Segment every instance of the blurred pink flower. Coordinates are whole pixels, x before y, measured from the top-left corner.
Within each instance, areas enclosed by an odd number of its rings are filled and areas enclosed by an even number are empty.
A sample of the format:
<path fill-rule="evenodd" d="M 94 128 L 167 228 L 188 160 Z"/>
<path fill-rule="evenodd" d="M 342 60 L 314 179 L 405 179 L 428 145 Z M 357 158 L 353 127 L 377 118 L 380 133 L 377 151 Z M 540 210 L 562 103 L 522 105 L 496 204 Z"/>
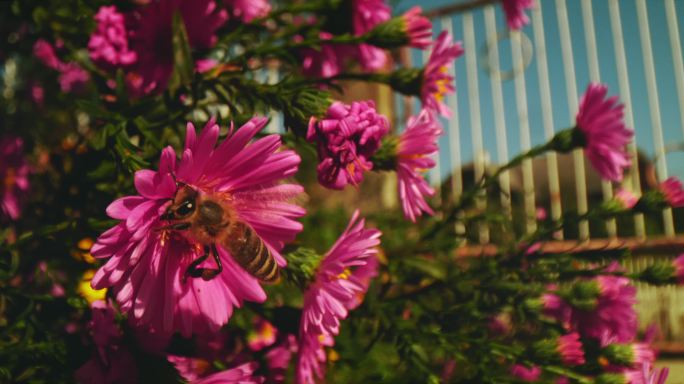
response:
<path fill-rule="evenodd" d="M 213 373 L 208 373 L 211 368 L 211 363 L 202 359 L 197 359 L 180 356 L 170 355 L 167 358 L 176 368 L 183 379 L 187 380 L 189 384 L 259 384 L 265 382 L 262 377 L 253 375 L 258 365 L 253 362 L 245 363 L 229 369 Z"/>
<path fill-rule="evenodd" d="M 327 78 L 332 77 L 340 73 L 341 69 L 344 65 L 347 58 L 353 55 L 353 47 L 347 45 L 333 44 L 322 44 L 320 49 L 306 48 L 300 49 L 299 52 L 302 58 L 302 72 L 305 76 Z M 319 37 L 322 40 L 328 40 L 334 36 L 327 32 L 320 32 Z M 294 40 L 298 42 L 304 39 L 300 36 L 296 36 Z"/>
<path fill-rule="evenodd" d="M 424 70 L 420 96 L 424 108 L 437 112 L 446 117 L 451 117 L 451 112 L 443 102 L 444 96 L 455 92 L 455 88 L 453 84 L 454 78 L 449 73 L 448 68 L 453 65 L 453 61 L 465 53 L 460 42 L 452 43 L 452 37 L 447 31 L 443 31 L 438 37 L 436 41 Z"/>
<path fill-rule="evenodd" d="M 412 47 L 422 49 L 426 48 L 432 44 L 432 24 L 428 18 L 423 15 L 421 7 L 415 6 L 408 10 L 402 17 L 404 21 L 405 30 L 409 39 L 409 45 Z"/>
<path fill-rule="evenodd" d="M 293 354 L 297 352 L 297 341 L 295 336 L 290 334 L 285 337 L 267 352 L 265 356 L 269 372 L 267 379 L 268 382 L 280 383 L 284 382 L 286 373 L 288 369 Z"/>
<path fill-rule="evenodd" d="M 96 348 L 97 354 L 88 361 L 75 372 L 76 381 L 83 384 L 108 384 L 137 382 L 137 368 L 132 355 L 126 347 L 121 344 L 122 334 L 115 322 L 115 311 L 110 302 L 96 301 L 91 304 L 92 319 L 88 325 Z"/>
<path fill-rule="evenodd" d="M 547 210 L 543 207 L 537 207 L 535 211 L 535 216 L 536 220 L 543 221 L 547 219 L 548 215 Z"/>
<path fill-rule="evenodd" d="M 66 63 L 62 61 L 57 57 L 55 49 L 52 45 L 43 39 L 39 39 L 34 45 L 33 50 L 35 56 L 47 67 L 55 70 L 59 72 L 58 80 L 62 91 L 67 93 L 80 91 L 90 79 L 90 74 L 74 62 L 70 62 Z"/>
<path fill-rule="evenodd" d="M 183 155 L 178 165 L 173 148 L 168 147 L 162 151 L 158 172 L 147 170 L 138 171 L 135 176 L 135 185 L 139 195 L 123 197 L 113 202 L 107 209 L 108 216 L 122 221 L 101 235 L 91 250 L 92 255 L 99 258 L 112 257 L 97 272 L 92 281 L 93 288 L 113 287 L 117 300 L 134 325 L 147 325 L 160 332 L 180 331 L 185 337 L 195 333 L 215 332 L 230 319 L 234 307 L 241 306 L 243 300 L 263 302 L 266 296 L 257 279 L 241 268 L 224 247 L 216 244 L 224 271 L 212 279 L 184 278 L 188 265 L 204 253 L 195 240 L 183 233 L 157 229 L 163 225 L 160 219 L 178 189 L 175 181 L 186 184 L 201 193 L 211 193 L 225 198 L 240 219 L 251 226 L 267 247 L 280 266 L 287 264 L 279 251 L 285 243 L 293 240 L 303 226 L 294 220 L 304 215 L 305 210 L 286 201 L 304 191 L 300 185 L 277 183 L 296 172 L 300 159 L 292 150 L 280 150 L 281 142 L 279 135 L 270 135 L 249 144 L 250 140 L 266 125 L 267 119 L 259 117 L 252 119 L 236 131 L 231 130 L 226 139 L 216 148 L 220 128 L 211 120 L 197 138 L 194 125 L 188 124 Z"/>
<path fill-rule="evenodd" d="M 271 6 L 268 0 L 224 0 L 224 4 L 228 9 L 231 16 L 241 20 L 243 23 L 248 23 L 257 18 L 266 17 L 271 10 Z"/>
<path fill-rule="evenodd" d="M 61 90 L 66 93 L 77 92 L 81 91 L 90 79 L 89 73 L 82 68 L 78 64 L 71 62 L 63 65 L 60 69 L 60 74 L 58 78 Z"/>
<path fill-rule="evenodd" d="M 126 28 L 124 15 L 118 11 L 115 6 L 101 6 L 94 18 L 97 25 L 90 37 L 88 45 L 89 55 L 91 59 L 94 63 L 102 68 L 109 70 L 119 67 L 125 67 L 134 63 L 137 59 L 137 54 L 129 48 L 128 32 Z"/>
<path fill-rule="evenodd" d="M 4 216 L 8 217 L 13 220 L 19 219 L 21 213 L 21 201 L 28 192 L 30 186 L 28 178 L 30 170 L 24 154 L 23 139 L 13 136 L 0 137 L 0 179 L 2 182 L 0 185 L 0 212 Z"/>
<path fill-rule="evenodd" d="M 624 105 L 620 104 L 616 95 L 605 100 L 608 88 L 604 85 L 597 83 L 590 83 L 580 101 L 579 111 L 576 116 L 577 128 L 583 133 L 585 142 L 584 147 L 586 155 L 602 178 L 618 182 L 623 179 L 623 169 L 629 167 L 631 163 L 626 148 L 634 133 L 624 125 L 623 114 Z"/>
<path fill-rule="evenodd" d="M 129 45 L 137 56 L 137 61 L 131 69 L 132 75 L 128 83 L 135 95 L 149 94 L 164 91 L 173 70 L 172 21 L 175 12 L 179 12 L 182 17 L 190 46 L 196 49 L 209 49 L 217 42 L 216 30 L 224 24 L 228 17 L 226 10 L 217 8 L 216 3 L 212 0 L 162 0 L 153 2 L 127 15 L 128 24 L 130 32 Z"/>
<path fill-rule="evenodd" d="M 669 368 L 665 367 L 660 369 L 654 368 L 651 363 L 647 363 L 642 366 L 641 377 L 640 379 L 643 380 L 643 384 L 665 384 L 669 374 Z"/>
<path fill-rule="evenodd" d="M 558 350 L 564 365 L 570 366 L 581 365 L 585 363 L 585 359 L 584 352 L 582 348 L 582 344 L 579 339 L 579 335 L 576 331 L 572 333 L 558 337 Z"/>
<path fill-rule="evenodd" d="M 254 317 L 254 328 L 247 334 L 247 343 L 251 350 L 258 351 L 263 349 L 275 343 L 278 334 L 278 330 L 271 323 L 264 319 L 259 317 Z"/>
<path fill-rule="evenodd" d="M 384 0 L 352 0 L 352 19 L 353 35 L 360 36 L 371 30 L 377 25 L 391 19 L 391 8 L 386 4 Z M 387 54 L 383 49 L 367 44 L 359 44 L 357 48 L 359 62 L 364 70 L 371 71 L 384 67 L 387 62 Z"/>
<path fill-rule="evenodd" d="M 670 177 L 663 182 L 659 184 L 659 189 L 664 196 L 666 201 L 670 206 L 675 207 L 684 207 L 684 188 L 681 182 L 678 178 L 674 177 Z"/>
<path fill-rule="evenodd" d="M 529 19 L 524 10 L 534 7 L 534 0 L 502 0 L 502 4 L 509 28 L 515 30 L 522 28 L 525 25 L 529 23 Z"/>
<path fill-rule="evenodd" d="M 361 269 L 376 256 L 381 234 L 378 229 L 364 229 L 365 220 L 359 218 L 359 212 L 355 211 L 351 219 L 349 225 L 325 256 L 318 267 L 314 282 L 310 284 L 305 293 L 299 332 L 299 359 L 297 369 L 298 383 L 314 383 L 313 373 L 320 378 L 324 377 L 321 363 L 325 361 L 323 346 L 331 346 L 335 343 L 332 337 L 339 333 L 340 320 L 345 319 L 350 309 L 358 305 L 357 298 L 367 290 L 368 282 L 364 277 L 369 276 L 369 272 Z"/>
<path fill-rule="evenodd" d="M 43 86 L 39 83 L 35 82 L 30 85 L 30 90 L 31 100 L 39 107 L 43 107 L 44 103 L 44 98 L 45 94 Z"/>
<path fill-rule="evenodd" d="M 424 108 L 418 115 L 409 118 L 405 131 L 400 135 L 397 150 L 397 171 L 399 195 L 405 217 L 414 222 L 424 212 L 431 215 L 435 214 L 425 200 L 424 196 L 434 196 L 434 190 L 420 173 L 435 167 L 435 160 L 430 157 L 438 153 L 438 138 L 443 132 L 440 124 L 430 110 Z"/>
<path fill-rule="evenodd" d="M 673 260 L 672 264 L 675 270 L 675 277 L 677 281 L 677 283 L 681 285 L 684 284 L 684 254 L 680 254 L 677 258 Z"/>
<path fill-rule="evenodd" d="M 389 124 L 387 119 L 375 110 L 375 105 L 373 101 L 353 102 L 350 106 L 339 102 L 334 102 L 328 109 L 325 117 L 319 120 L 314 117 L 310 120 L 306 139 L 317 144 L 319 162 L 318 169 L 318 180 L 323 186 L 333 189 L 342 189 L 348 184 L 359 185 L 363 179 L 363 172 L 372 169 L 373 165 L 370 159 L 380 146 L 380 140 L 389 132 Z"/>
<path fill-rule="evenodd" d="M 43 39 L 38 39 L 35 43 L 33 47 L 33 51 L 34 55 L 42 64 L 51 69 L 58 70 L 62 64 L 61 60 L 57 57 L 56 52 L 54 48 L 50 43 Z"/>
<path fill-rule="evenodd" d="M 510 371 L 511 375 L 518 378 L 523 381 L 530 382 L 534 382 L 538 380 L 541 375 L 541 370 L 538 366 L 534 366 L 528 367 L 520 364 L 516 364 L 511 367 Z"/>
<path fill-rule="evenodd" d="M 630 191 L 622 188 L 620 188 L 617 192 L 614 197 L 625 209 L 632 209 L 638 202 L 639 198 Z"/>

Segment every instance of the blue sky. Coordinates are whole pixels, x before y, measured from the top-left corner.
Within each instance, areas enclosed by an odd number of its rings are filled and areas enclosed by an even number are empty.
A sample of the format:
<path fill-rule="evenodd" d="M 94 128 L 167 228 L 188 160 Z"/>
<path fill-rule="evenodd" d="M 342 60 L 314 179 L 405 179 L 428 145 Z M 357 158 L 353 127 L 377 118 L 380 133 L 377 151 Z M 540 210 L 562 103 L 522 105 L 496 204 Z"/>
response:
<path fill-rule="evenodd" d="M 684 128 L 680 124 L 679 104 L 674 77 L 673 61 L 666 19 L 664 1 L 647 0 L 647 5 L 665 145 L 684 143 Z M 655 152 L 641 44 L 637 20 L 636 2 L 632 0 L 620 0 L 620 6 L 635 125 L 636 139 L 639 149 L 652 156 Z M 566 95 L 566 87 L 557 21 L 555 1 L 544 0 L 542 7 L 547 50 L 554 123 L 556 131 L 573 125 L 575 111 L 569 111 Z M 619 94 L 619 90 L 612 34 L 609 16 L 608 1 L 593 1 L 594 20 L 599 60 L 601 82 L 608 84 L 610 94 Z M 580 0 L 567 0 L 567 4 L 578 93 L 582 93 L 590 80 Z M 490 80 L 490 75 L 480 66 L 478 74 L 483 132 L 485 150 L 489 152 L 492 161 L 499 163 L 506 159 L 497 159 L 495 127 Z M 467 90 L 466 61 L 461 57 L 455 65 L 458 92 L 461 150 L 464 163 L 472 159 L 469 110 Z M 532 145 L 543 143 L 544 138 L 536 59 L 532 61 L 524 73 L 526 83 Z M 510 80 L 502 83 L 509 157 L 520 152 L 517 110 L 514 82 Z M 398 13 L 414 5 L 420 5 L 426 10 L 455 2 L 444 0 L 403 0 L 395 2 Z M 486 41 L 483 10 L 473 11 L 478 59 L 479 65 L 480 51 Z M 684 177 L 684 152 L 672 152 L 666 156 L 670 175 Z M 442 138 L 442 150 L 440 157 L 444 174 L 448 173 L 449 156 L 448 145 L 450 138 L 448 134 Z M 502 69 L 511 68 L 510 44 L 502 43 L 499 50 Z M 675 0 L 680 31 L 680 39 L 684 42 L 684 3 Z M 452 19 L 455 39 L 463 40 L 462 15 L 454 15 Z M 497 31 L 505 29 L 505 20 L 500 8 L 496 6 Z M 523 30 L 534 46 L 533 26 L 526 26 Z M 421 59 L 420 52 L 413 52 L 414 63 Z M 439 23 L 436 22 L 435 34 L 439 33 Z"/>

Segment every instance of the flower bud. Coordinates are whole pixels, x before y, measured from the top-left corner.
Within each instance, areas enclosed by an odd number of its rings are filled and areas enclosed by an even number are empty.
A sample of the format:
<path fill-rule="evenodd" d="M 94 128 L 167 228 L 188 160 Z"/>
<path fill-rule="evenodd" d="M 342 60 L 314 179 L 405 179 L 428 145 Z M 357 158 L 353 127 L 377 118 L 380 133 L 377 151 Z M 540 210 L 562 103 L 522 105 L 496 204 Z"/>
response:
<path fill-rule="evenodd" d="M 602 352 L 603 356 L 607 358 L 609 362 L 618 365 L 632 367 L 646 363 L 652 363 L 655 359 L 654 351 L 646 343 L 635 343 L 631 344 L 611 344 L 605 347 Z"/>
<path fill-rule="evenodd" d="M 413 7 L 402 16 L 396 17 L 378 25 L 366 34 L 368 43 L 383 48 L 393 48 L 408 45 L 415 48 L 423 49 L 427 47 L 431 44 L 432 32 L 432 25 L 430 21 L 420 13 L 422 12 L 420 7 Z"/>

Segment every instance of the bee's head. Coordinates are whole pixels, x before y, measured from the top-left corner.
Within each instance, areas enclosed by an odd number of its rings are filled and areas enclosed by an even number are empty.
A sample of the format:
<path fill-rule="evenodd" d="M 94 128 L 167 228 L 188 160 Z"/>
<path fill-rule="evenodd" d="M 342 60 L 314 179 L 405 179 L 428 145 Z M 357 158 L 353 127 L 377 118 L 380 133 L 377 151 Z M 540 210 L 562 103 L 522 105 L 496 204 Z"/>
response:
<path fill-rule="evenodd" d="M 186 219 L 194 213 L 197 205 L 196 203 L 198 192 L 186 184 L 178 183 L 178 188 L 172 202 L 167 208 L 165 213 L 161 217 L 162 220 L 182 220 Z"/>

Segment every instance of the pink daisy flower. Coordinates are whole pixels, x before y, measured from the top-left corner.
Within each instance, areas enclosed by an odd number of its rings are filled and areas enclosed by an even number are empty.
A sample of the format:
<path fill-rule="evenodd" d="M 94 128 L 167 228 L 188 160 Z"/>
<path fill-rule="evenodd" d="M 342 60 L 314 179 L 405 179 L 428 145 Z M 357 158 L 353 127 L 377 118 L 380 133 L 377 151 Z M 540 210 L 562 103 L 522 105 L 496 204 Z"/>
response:
<path fill-rule="evenodd" d="M 581 365 L 585 363 L 584 352 L 582 348 L 582 344 L 579 339 L 579 335 L 576 331 L 569 334 L 558 337 L 558 343 L 557 350 L 561 357 L 561 359 L 565 365 L 570 366 Z"/>
<path fill-rule="evenodd" d="M 404 24 L 404 29 L 409 41 L 409 45 L 415 48 L 424 49 L 432 44 L 432 24 L 428 18 L 422 15 L 422 9 L 418 5 L 408 10 L 402 17 Z"/>
<path fill-rule="evenodd" d="M 271 10 L 271 4 L 266 0 L 224 0 L 224 4 L 228 9 L 231 16 L 241 20 L 243 23 L 248 23 L 257 18 L 266 17 Z"/>
<path fill-rule="evenodd" d="M 452 37 L 447 31 L 443 31 L 438 37 L 423 72 L 423 76 L 420 94 L 421 100 L 424 108 L 437 112 L 446 117 L 451 117 L 451 112 L 443 102 L 444 96 L 455 92 L 455 88 L 453 84 L 454 77 L 448 74 L 448 69 L 452 64 L 454 60 L 462 55 L 464 51 L 460 42 L 452 43 Z"/>
<path fill-rule="evenodd" d="M 579 110 L 576 116 L 577 127 L 583 134 L 585 141 L 584 145 L 585 153 L 598 173 L 605 179 L 618 182 L 623 179 L 623 169 L 629 167 L 631 163 L 626 148 L 633 135 L 633 131 L 625 127 L 623 119 L 623 111 L 624 105 L 620 104 L 616 95 L 605 100 L 607 93 L 607 88 L 604 84 L 591 83 L 580 100 Z"/>
<path fill-rule="evenodd" d="M 502 0 L 502 5 L 507 21 L 509 28 L 513 30 L 518 30 L 529 23 L 529 19 L 524 10 L 530 9 L 534 7 L 534 0 Z"/>
<path fill-rule="evenodd" d="M 84 384 L 137 382 L 137 369 L 133 356 L 125 346 L 121 345 L 122 334 L 115 322 L 115 311 L 110 303 L 102 301 L 94 301 L 91 307 L 92 319 L 88 325 L 97 353 L 75 372 L 75 377 L 78 382 Z"/>
<path fill-rule="evenodd" d="M 438 152 L 439 148 L 437 142 L 438 138 L 443 132 L 439 122 L 429 110 L 423 109 L 418 116 L 409 118 L 406 130 L 400 135 L 397 150 L 397 171 L 399 195 L 405 217 L 414 222 L 424 212 L 431 215 L 435 214 L 425 200 L 424 196 L 432 196 L 435 192 L 420 173 L 435 167 L 435 161 L 430 157 Z"/>
<path fill-rule="evenodd" d="M 119 12 L 115 6 L 101 6 L 94 18 L 97 23 L 96 29 L 91 34 L 88 45 L 89 55 L 92 61 L 97 65 L 108 70 L 133 64 L 137 58 L 137 54 L 129 49 L 128 32 L 125 25 L 125 19 L 123 14 Z"/>
<path fill-rule="evenodd" d="M 197 49 L 209 49 L 217 42 L 216 30 L 224 24 L 228 17 L 226 10 L 219 10 L 213 0 L 161 0 L 152 2 L 144 7 L 127 15 L 128 25 L 130 32 L 129 45 L 137 57 L 137 61 L 132 68 L 129 84 L 134 92 L 139 95 L 154 92 L 161 92 L 166 86 L 173 70 L 172 27 L 173 14 L 178 11 L 181 15 L 187 32 L 190 47 Z"/>
<path fill-rule="evenodd" d="M 340 320 L 345 319 L 349 310 L 358 305 L 358 295 L 364 293 L 368 287 L 368 278 L 377 272 L 363 269 L 376 256 L 381 234 L 377 229 L 364 229 L 364 220 L 360 218 L 357 210 L 352 217 L 347 228 L 321 261 L 314 280 L 305 293 L 299 332 L 299 359 L 297 369 L 298 383 L 314 383 L 313 373 L 320 378 L 324 377 L 322 363 L 326 361 L 323 346 L 331 346 L 335 343 L 331 337 L 339 333 Z"/>
<path fill-rule="evenodd" d="M 642 367 L 642 376 L 643 384 L 665 384 L 666 381 L 669 374 L 669 368 L 666 367 L 659 369 L 653 367 L 652 364 L 646 363 Z"/>
<path fill-rule="evenodd" d="M 520 364 L 516 364 L 511 367 L 510 371 L 511 375 L 523 381 L 530 382 L 534 382 L 538 380 L 542 372 L 538 366 L 534 366 L 528 367 Z"/>
<path fill-rule="evenodd" d="M 360 36 L 368 32 L 378 25 L 390 19 L 391 17 L 391 8 L 386 4 L 384 0 L 352 0 L 352 22 L 353 32 L 355 36 Z M 360 44 L 358 47 L 358 56 L 359 62 L 364 70 L 371 71 L 383 68 L 387 62 L 387 55 L 383 49 L 367 44 Z"/>
<path fill-rule="evenodd" d="M 265 382 L 262 377 L 253 375 L 258 365 L 253 362 L 245 363 L 229 369 L 213 373 L 207 373 L 211 368 L 211 363 L 202 359 L 196 359 L 179 356 L 170 355 L 166 358 L 175 366 L 182 378 L 191 384 L 259 384 Z"/>
<path fill-rule="evenodd" d="M 139 195 L 123 197 L 113 202 L 107 209 L 108 216 L 122 221 L 101 235 L 91 250 L 92 255 L 99 258 L 111 257 L 93 277 L 92 286 L 97 289 L 111 286 L 122 309 L 134 325 L 146 325 L 161 332 L 180 331 L 185 337 L 193 333 L 215 332 L 230 319 L 234 307 L 239 307 L 244 300 L 263 302 L 266 296 L 257 279 L 241 268 L 222 244 L 216 244 L 212 252 L 224 269 L 212 269 L 219 274 L 200 279 L 186 275 L 191 267 L 217 268 L 212 259 L 197 265 L 197 259 L 207 254 L 191 231 L 167 229 L 169 222 L 161 219 L 179 189 L 177 182 L 202 196 L 210 194 L 232 209 L 239 221 L 250 226 L 265 245 L 280 267 L 287 263 L 279 252 L 285 243 L 293 240 L 302 227 L 295 219 L 304 215 L 304 209 L 286 201 L 304 191 L 299 185 L 277 183 L 296 172 L 300 159 L 292 150 L 280 150 L 281 143 L 279 135 L 270 135 L 249 144 L 250 140 L 267 124 L 267 118 L 254 118 L 236 131 L 232 130 L 224 141 L 216 148 L 220 128 L 210 120 L 198 138 L 192 124 L 188 124 L 183 155 L 178 165 L 174 151 L 170 146 L 162 151 L 158 172 L 150 170 L 139 170 L 135 176 L 135 185 Z"/>
<path fill-rule="evenodd" d="M 671 206 L 676 208 L 684 206 L 684 188 L 681 182 L 678 178 L 674 177 L 670 177 L 660 184 L 658 188 L 663 195 L 667 203 Z"/>
<path fill-rule="evenodd" d="M 12 136 L 5 136 L 0 138 L 0 179 L 2 182 L 0 185 L 0 213 L 14 220 L 18 219 L 21 214 L 21 203 L 22 197 L 26 195 L 29 189 L 29 182 L 28 178 L 30 169 L 24 154 L 23 139 Z"/>
<path fill-rule="evenodd" d="M 363 179 L 364 171 L 371 170 L 373 165 L 370 159 L 380 146 L 381 139 L 389 132 L 389 124 L 387 119 L 375 110 L 375 105 L 373 101 L 353 102 L 350 106 L 339 102 L 334 102 L 328 109 L 325 117 L 319 120 L 314 117 L 310 120 L 306 139 L 317 143 L 319 162 L 318 169 L 318 180 L 323 186 L 333 189 L 342 189 L 348 184 L 358 185 Z"/>

